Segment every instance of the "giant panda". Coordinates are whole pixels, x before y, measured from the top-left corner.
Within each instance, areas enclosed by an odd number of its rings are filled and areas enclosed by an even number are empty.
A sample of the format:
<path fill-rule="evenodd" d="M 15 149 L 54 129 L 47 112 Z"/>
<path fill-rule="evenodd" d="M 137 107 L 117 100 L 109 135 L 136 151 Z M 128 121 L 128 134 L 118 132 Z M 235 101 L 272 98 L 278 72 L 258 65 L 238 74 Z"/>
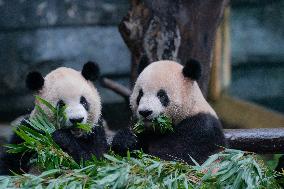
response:
<path fill-rule="evenodd" d="M 38 72 L 32 72 L 27 75 L 26 82 L 27 87 L 40 97 L 48 101 L 54 106 L 58 107 L 66 105 L 65 113 L 67 118 L 62 129 L 59 129 L 54 132 L 52 136 L 55 142 L 77 162 L 91 158 L 93 155 L 98 158 L 102 157 L 103 153 L 107 152 L 108 146 L 106 140 L 105 132 L 102 126 L 101 109 L 101 100 L 98 92 L 93 83 L 94 81 L 98 79 L 99 69 L 96 63 L 88 62 L 83 67 L 82 72 L 80 72 L 70 68 L 62 67 L 56 69 L 52 71 L 44 77 Z M 21 154 L 4 153 L 1 157 L 0 166 L 0 174 L 10 174 L 10 170 L 18 173 L 22 171 L 27 172 L 30 170 L 29 161 L 34 154 L 29 153 Z M 89 134 L 72 126 L 78 123 L 87 123 L 93 126 L 92 132 Z M 35 100 L 35 104 L 39 105 L 47 114 L 52 121 L 53 119 L 53 114 L 49 111 L 47 107 Z M 16 144 L 23 142 L 16 134 L 13 134 L 9 143 Z M 38 110 L 34 108 L 29 117 L 33 117 L 38 114 Z M 26 125 L 27 123 L 23 119 L 22 124 Z"/>
<path fill-rule="evenodd" d="M 142 149 L 143 152 L 159 157 L 165 160 L 178 160 L 193 164 L 191 157 L 199 163 L 203 163 L 209 156 L 219 151 L 226 143 L 220 122 L 215 112 L 204 98 L 198 85 L 197 81 L 201 74 L 201 67 L 198 61 L 191 59 L 184 67 L 180 64 L 174 61 L 163 60 L 151 63 L 143 70 L 137 79 L 132 93 L 130 97 L 130 104 L 133 114 L 134 119 L 142 119 L 146 128 L 141 134 L 134 134 L 132 127 L 133 125 L 128 128 L 119 130 L 114 137 L 112 144 L 112 150 L 119 154 L 124 155 L 127 150 L 138 150 Z M 155 118 L 162 114 L 172 118 L 174 132 L 161 133 L 158 129 L 154 130 L 150 128 L 150 122 Z"/>

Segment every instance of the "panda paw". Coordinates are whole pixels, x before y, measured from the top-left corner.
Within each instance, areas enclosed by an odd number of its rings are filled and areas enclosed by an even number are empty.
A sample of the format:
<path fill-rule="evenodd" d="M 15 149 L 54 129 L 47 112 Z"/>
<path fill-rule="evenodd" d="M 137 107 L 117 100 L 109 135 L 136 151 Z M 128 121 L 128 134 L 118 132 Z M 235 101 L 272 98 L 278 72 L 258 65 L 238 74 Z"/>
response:
<path fill-rule="evenodd" d="M 113 139 L 112 144 L 111 146 L 113 151 L 121 155 L 125 155 L 129 149 L 131 151 L 137 149 L 138 140 L 136 136 L 131 130 L 127 128 L 128 129 L 122 129 L 118 131 L 116 135 L 115 135 Z"/>
<path fill-rule="evenodd" d="M 52 133 L 52 137 L 55 143 L 60 146 L 63 150 L 67 148 L 67 146 L 68 146 L 72 145 L 70 143 L 72 139 L 72 135 L 69 130 L 63 129 L 59 129 Z"/>

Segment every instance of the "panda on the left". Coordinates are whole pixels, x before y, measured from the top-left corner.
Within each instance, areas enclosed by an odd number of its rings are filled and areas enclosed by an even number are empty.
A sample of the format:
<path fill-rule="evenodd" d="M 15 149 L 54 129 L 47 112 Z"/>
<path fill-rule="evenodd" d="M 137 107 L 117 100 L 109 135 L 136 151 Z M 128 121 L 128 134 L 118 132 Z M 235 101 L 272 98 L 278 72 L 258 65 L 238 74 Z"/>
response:
<path fill-rule="evenodd" d="M 30 72 L 26 78 L 26 86 L 37 95 L 50 103 L 54 106 L 65 106 L 66 121 L 63 128 L 55 131 L 52 135 L 53 140 L 68 154 L 77 162 L 89 159 L 93 156 L 100 158 L 107 152 L 108 146 L 102 121 L 101 114 L 101 100 L 98 92 L 93 83 L 99 76 L 99 68 L 97 64 L 92 62 L 87 62 L 83 67 L 82 71 L 80 72 L 70 68 L 62 67 L 56 69 L 52 71 L 44 77 L 38 72 Z M 15 154 L 4 152 L 0 158 L 0 175 L 4 175 L 11 174 L 11 171 L 18 173 L 25 172 L 29 172 L 30 166 L 29 164 L 30 160 L 34 154 L 28 153 L 20 154 L 22 153 Z M 87 123 L 93 126 L 92 132 L 88 134 L 81 130 L 73 126 L 78 123 Z M 10 139 L 9 143 L 14 144 L 18 144 L 24 142 L 21 138 L 15 134 L 13 134 Z M 47 114 L 52 121 L 54 119 L 52 114 L 48 111 L 46 107 L 35 100 L 35 104 L 39 105 Z M 32 117 L 38 113 L 35 107 L 29 116 Z M 25 119 L 20 123 L 28 126 Z"/>

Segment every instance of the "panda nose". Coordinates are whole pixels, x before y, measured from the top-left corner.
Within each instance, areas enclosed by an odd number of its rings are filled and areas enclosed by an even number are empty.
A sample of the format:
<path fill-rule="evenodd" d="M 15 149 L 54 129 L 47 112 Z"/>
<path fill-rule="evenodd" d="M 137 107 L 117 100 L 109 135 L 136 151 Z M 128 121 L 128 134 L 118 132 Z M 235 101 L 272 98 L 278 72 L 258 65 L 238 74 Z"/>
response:
<path fill-rule="evenodd" d="M 69 119 L 72 124 L 79 123 L 81 123 L 82 122 L 84 118 L 82 117 L 80 118 L 75 118 Z"/>
<path fill-rule="evenodd" d="M 143 116 L 145 118 L 152 114 L 153 111 L 149 110 L 143 110 L 138 112 L 140 113 L 139 114 Z"/>

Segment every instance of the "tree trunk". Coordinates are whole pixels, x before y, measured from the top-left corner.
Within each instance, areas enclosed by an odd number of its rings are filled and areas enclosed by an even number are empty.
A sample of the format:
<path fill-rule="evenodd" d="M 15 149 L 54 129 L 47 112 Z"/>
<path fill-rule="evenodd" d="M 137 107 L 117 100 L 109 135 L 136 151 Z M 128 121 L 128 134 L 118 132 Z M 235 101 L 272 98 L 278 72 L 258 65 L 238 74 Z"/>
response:
<path fill-rule="evenodd" d="M 138 75 L 137 71 L 138 65 L 142 56 L 147 56 L 150 62 L 165 59 L 175 60 L 183 64 L 189 59 L 193 58 L 199 61 L 202 65 L 203 74 L 201 78 L 198 82 L 204 95 L 206 96 L 209 79 L 211 54 L 216 31 L 222 17 L 224 9 L 227 3 L 227 0 L 154 0 L 130 0 L 131 4 L 130 10 L 120 23 L 119 30 L 126 44 L 130 50 L 132 55 L 131 72 L 131 77 L 132 87 Z"/>

